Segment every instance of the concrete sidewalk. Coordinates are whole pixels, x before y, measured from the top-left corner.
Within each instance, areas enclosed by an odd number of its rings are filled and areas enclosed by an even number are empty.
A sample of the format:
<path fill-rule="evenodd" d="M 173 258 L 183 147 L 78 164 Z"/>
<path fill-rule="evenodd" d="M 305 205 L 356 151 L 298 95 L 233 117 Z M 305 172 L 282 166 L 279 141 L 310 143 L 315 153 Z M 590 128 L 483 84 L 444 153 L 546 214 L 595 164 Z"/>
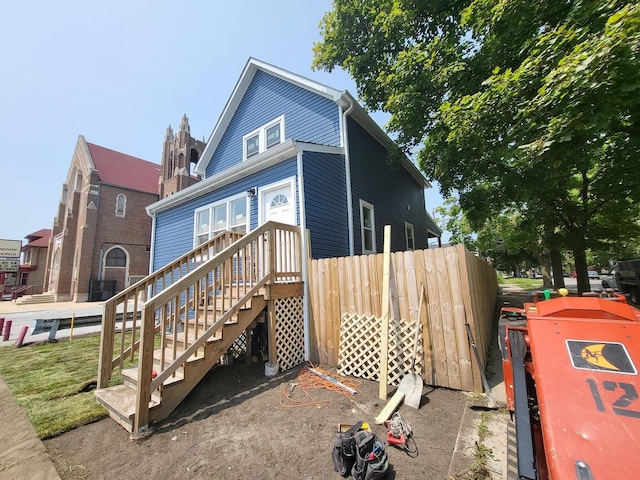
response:
<path fill-rule="evenodd" d="M 59 476 L 42 442 L 38 437 L 24 410 L 18 406 L 3 378 L 0 375 L 0 420 L 2 427 L 0 435 L 0 480 L 59 480 Z M 72 302 L 30 305 L 18 305 L 9 301 L 1 301 L 0 306 L 0 318 L 12 321 L 9 340 L 0 342 L 6 348 L 13 348 L 23 326 L 29 327 L 23 344 L 45 341 L 49 339 L 49 332 L 31 336 L 36 319 L 69 318 L 73 315 L 77 317 L 102 314 L 102 303 L 92 303 L 80 304 Z M 100 325 L 95 326 L 74 328 L 73 336 L 100 332 Z M 68 338 L 71 330 L 65 329 L 57 332 L 56 339 Z"/>
<path fill-rule="evenodd" d="M 18 406 L 4 380 L 0 376 L 0 422 L 2 426 L 2 433 L 0 433 L 0 479 L 15 480 L 56 480 L 60 478 L 42 442 L 38 437 L 25 412 Z"/>

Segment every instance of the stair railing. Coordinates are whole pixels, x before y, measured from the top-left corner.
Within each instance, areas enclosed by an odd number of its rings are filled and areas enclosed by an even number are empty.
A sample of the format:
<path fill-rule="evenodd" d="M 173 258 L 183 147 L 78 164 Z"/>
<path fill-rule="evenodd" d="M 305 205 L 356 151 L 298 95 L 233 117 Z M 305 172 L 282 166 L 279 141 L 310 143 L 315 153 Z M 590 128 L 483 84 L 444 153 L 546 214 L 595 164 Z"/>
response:
<path fill-rule="evenodd" d="M 16 300 L 19 297 L 23 295 L 32 294 L 33 290 L 33 285 L 19 285 L 21 286 L 13 287 L 11 288 L 11 292 L 12 300 Z"/>
<path fill-rule="evenodd" d="M 136 352 L 139 346 L 138 332 L 142 306 L 146 300 L 184 276 L 243 236 L 243 233 L 231 232 L 223 232 L 188 252 L 162 268 L 154 272 L 106 301 L 103 308 L 103 314 L 97 388 L 103 388 L 107 386 L 114 368 L 123 366 L 126 360 L 134 361 Z M 117 313 L 122 313 L 122 325 L 120 331 L 116 330 Z M 114 359 L 114 354 L 116 343 L 118 344 L 118 354 Z M 132 318 L 130 326 L 125 325 L 128 317 Z"/>

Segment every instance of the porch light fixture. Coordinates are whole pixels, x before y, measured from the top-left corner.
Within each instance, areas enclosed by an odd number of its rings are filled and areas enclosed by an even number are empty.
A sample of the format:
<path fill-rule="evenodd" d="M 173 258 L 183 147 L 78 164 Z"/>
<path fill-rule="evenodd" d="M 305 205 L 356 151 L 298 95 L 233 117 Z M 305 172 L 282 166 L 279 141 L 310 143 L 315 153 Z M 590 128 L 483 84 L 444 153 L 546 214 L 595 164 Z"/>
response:
<path fill-rule="evenodd" d="M 257 195 L 257 187 L 252 187 L 247 190 L 247 196 L 249 197 L 253 197 Z"/>

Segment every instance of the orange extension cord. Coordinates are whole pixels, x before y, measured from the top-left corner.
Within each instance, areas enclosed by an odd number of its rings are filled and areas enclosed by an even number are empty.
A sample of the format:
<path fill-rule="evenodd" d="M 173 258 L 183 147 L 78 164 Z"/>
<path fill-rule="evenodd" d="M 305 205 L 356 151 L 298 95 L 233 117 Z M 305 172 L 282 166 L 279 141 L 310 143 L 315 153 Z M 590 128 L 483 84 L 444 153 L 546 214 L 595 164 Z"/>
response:
<path fill-rule="evenodd" d="M 302 368 L 298 375 L 296 382 L 290 384 L 281 391 L 280 404 L 283 408 L 293 408 L 313 406 L 319 407 L 331 405 L 331 400 L 315 400 L 310 392 L 315 389 L 322 389 L 339 392 L 347 397 L 354 404 L 353 395 L 349 393 L 333 382 L 327 380 L 313 373 L 306 368 Z M 348 379 L 332 374 L 315 366 L 309 361 L 309 365 L 320 372 L 335 379 L 346 386 L 360 392 L 357 388 L 360 384 L 358 380 Z M 303 390 L 305 398 L 302 400 L 295 400 L 292 396 L 293 391 L 298 389 Z"/>

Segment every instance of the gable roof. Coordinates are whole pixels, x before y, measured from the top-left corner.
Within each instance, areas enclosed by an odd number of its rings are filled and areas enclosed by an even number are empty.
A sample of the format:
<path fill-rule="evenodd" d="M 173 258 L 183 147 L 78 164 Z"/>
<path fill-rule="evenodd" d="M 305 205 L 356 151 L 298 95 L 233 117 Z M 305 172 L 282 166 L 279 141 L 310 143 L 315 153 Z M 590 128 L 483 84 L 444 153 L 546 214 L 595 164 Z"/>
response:
<path fill-rule="evenodd" d="M 394 143 L 384 131 L 359 104 L 351 94 L 345 90 L 341 91 L 251 57 L 248 61 L 210 136 L 199 162 L 194 169 L 197 174 L 204 175 L 208 164 L 212 157 L 255 75 L 259 70 L 329 99 L 345 110 L 349 111 L 349 115 L 383 145 L 388 147 Z M 431 186 L 422 173 L 408 158 L 403 157 L 403 165 L 416 180 L 427 188 Z M 353 106 L 350 111 L 348 109 Z"/>
<path fill-rule="evenodd" d="M 87 142 L 87 145 L 94 165 L 99 174 L 100 181 L 111 185 L 123 187 L 130 189 L 144 192 L 157 194 L 158 190 L 158 182 L 160 175 L 160 165 Z"/>

